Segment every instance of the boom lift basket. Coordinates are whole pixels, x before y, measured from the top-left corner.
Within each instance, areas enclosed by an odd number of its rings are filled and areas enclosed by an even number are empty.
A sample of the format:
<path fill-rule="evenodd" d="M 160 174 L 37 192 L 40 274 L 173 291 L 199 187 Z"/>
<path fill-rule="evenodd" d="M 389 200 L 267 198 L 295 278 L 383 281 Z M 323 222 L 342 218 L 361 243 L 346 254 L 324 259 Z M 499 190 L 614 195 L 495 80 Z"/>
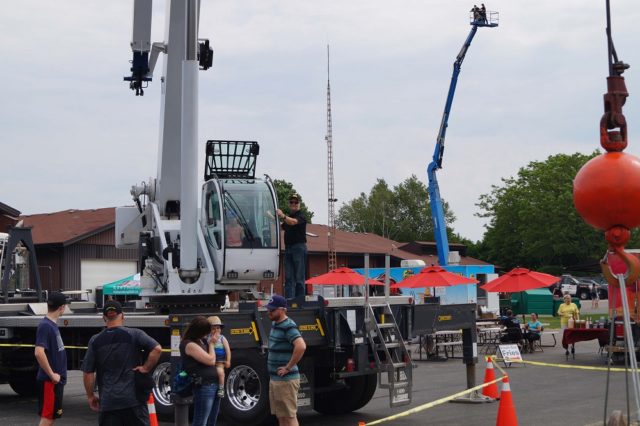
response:
<path fill-rule="evenodd" d="M 486 11 L 486 16 L 475 16 L 471 11 L 469 15 L 470 25 L 474 25 L 480 27 L 495 27 L 499 26 L 499 12 L 493 11 Z"/>
<path fill-rule="evenodd" d="M 255 179 L 255 174 L 256 160 L 259 153 L 259 144 L 254 141 L 231 141 L 209 140 L 206 146 L 205 175 L 205 181 L 215 178 L 224 179 L 242 178 L 247 179 Z"/>

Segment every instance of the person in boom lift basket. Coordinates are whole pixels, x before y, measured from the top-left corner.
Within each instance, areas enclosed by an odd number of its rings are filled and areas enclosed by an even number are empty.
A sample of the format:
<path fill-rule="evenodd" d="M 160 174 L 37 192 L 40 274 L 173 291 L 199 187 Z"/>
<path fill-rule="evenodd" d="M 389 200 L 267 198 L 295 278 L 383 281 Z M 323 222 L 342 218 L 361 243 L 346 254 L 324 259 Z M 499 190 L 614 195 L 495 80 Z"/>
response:
<path fill-rule="evenodd" d="M 488 24 L 487 15 L 487 11 L 485 6 L 482 2 L 479 14 L 480 15 L 480 19 L 484 24 Z"/>
<path fill-rule="evenodd" d="M 305 215 L 300 209 L 300 197 L 296 192 L 289 197 L 289 215 L 285 215 L 283 211 L 279 209 L 277 211 L 278 216 L 282 221 L 282 227 L 284 231 L 285 249 L 285 297 L 288 299 L 305 295 L 306 259 L 307 255 L 306 238 L 306 225 L 307 221 Z"/>
<path fill-rule="evenodd" d="M 64 312 L 67 302 L 66 297 L 61 293 L 51 293 L 47 301 L 48 312 L 40 322 L 36 332 L 35 355 L 38 365 L 37 378 L 38 388 L 38 413 L 40 417 L 40 426 L 50 425 L 54 424 L 55 419 L 60 418 L 62 414 L 62 407 L 63 391 L 67 376 L 67 361 L 65 349 L 57 324 L 57 320 Z"/>

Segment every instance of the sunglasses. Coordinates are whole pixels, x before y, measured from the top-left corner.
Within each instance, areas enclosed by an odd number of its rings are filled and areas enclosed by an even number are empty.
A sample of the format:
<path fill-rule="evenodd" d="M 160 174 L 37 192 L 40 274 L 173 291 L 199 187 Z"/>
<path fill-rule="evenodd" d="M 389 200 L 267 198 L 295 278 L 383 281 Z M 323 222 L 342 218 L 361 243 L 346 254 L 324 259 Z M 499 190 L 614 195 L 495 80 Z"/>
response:
<path fill-rule="evenodd" d="M 289 204 L 294 204 L 296 205 L 300 203 L 297 201 L 289 201 Z"/>

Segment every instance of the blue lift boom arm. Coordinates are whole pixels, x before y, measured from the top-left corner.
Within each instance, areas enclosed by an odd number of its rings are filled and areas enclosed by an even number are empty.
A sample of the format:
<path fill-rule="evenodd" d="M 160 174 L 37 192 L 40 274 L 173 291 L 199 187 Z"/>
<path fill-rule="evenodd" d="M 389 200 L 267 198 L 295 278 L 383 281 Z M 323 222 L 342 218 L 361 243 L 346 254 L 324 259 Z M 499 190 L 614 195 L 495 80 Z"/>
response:
<path fill-rule="evenodd" d="M 432 160 L 427 169 L 429 183 L 428 188 L 431 209 L 439 264 L 442 266 L 448 265 L 449 247 L 446 225 L 443 206 L 436 174 L 436 171 L 442 167 L 442 162 L 444 150 L 444 145 L 447 127 L 458 78 L 464 58 L 477 31 L 478 25 L 472 25 L 472 28 L 453 65 L 453 71 L 445 106 Z"/>

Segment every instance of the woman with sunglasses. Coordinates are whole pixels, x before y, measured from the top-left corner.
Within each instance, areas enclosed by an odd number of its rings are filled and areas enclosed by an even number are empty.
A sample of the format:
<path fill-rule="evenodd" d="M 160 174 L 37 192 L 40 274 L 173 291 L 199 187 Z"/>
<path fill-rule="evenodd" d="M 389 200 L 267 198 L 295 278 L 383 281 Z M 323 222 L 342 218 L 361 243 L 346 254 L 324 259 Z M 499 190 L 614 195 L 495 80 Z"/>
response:
<path fill-rule="evenodd" d="M 306 225 L 307 221 L 305 215 L 300 209 L 300 197 L 296 192 L 289 197 L 289 216 L 279 209 L 277 211 L 278 216 L 282 221 L 282 227 L 284 231 L 285 251 L 285 280 L 284 287 L 285 297 L 288 299 L 305 295 L 305 283 L 306 274 L 305 269 L 307 253 L 306 240 Z"/>

